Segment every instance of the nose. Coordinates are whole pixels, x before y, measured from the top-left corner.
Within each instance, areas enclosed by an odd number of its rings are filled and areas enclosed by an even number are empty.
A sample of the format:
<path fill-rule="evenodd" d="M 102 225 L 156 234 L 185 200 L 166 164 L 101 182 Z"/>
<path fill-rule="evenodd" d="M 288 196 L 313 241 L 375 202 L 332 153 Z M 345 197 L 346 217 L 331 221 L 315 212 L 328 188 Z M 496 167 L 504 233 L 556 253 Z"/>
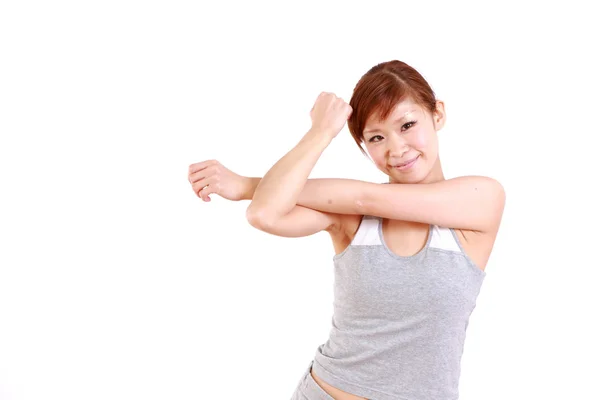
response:
<path fill-rule="evenodd" d="M 404 139 L 400 137 L 400 135 L 394 133 L 389 136 L 387 143 L 388 145 L 387 151 L 390 158 L 397 159 L 402 159 L 404 155 L 409 149 L 408 145 Z"/>

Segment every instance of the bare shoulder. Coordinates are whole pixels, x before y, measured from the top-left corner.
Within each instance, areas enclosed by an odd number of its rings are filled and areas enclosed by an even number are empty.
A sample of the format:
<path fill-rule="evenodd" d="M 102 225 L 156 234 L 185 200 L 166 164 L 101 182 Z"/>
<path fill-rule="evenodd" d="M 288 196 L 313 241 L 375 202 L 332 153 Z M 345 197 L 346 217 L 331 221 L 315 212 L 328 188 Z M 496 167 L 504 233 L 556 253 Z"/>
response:
<path fill-rule="evenodd" d="M 463 229 L 454 229 L 457 235 L 461 245 L 467 254 L 481 270 L 485 270 L 488 261 L 494 246 L 501 222 L 505 205 L 506 195 L 503 185 L 497 180 L 488 176 L 466 176 L 461 179 L 472 179 L 479 183 L 481 188 L 488 191 L 491 195 L 488 200 L 489 201 L 487 210 L 489 214 L 484 217 L 488 219 L 487 227 L 486 231 Z"/>

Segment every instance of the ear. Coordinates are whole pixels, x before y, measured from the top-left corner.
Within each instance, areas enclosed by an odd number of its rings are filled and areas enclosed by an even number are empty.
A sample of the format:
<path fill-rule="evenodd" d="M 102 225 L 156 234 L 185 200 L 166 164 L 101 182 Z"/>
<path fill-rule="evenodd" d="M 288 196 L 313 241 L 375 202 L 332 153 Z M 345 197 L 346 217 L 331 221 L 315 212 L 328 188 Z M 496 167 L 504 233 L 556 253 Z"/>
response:
<path fill-rule="evenodd" d="M 433 115 L 433 119 L 435 130 L 438 131 L 442 129 L 445 124 L 446 119 L 445 106 L 443 101 L 437 99 L 436 104 L 436 109 Z"/>

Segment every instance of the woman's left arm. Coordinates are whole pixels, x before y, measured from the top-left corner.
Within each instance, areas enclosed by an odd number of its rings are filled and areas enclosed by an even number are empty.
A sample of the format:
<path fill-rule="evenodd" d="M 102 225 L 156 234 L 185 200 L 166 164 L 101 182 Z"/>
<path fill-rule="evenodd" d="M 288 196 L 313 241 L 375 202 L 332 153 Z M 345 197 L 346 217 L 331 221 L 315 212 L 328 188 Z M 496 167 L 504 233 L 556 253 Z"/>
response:
<path fill-rule="evenodd" d="M 298 199 L 298 204 L 331 213 L 370 215 L 392 219 L 425 223 L 446 227 L 484 232 L 496 231 L 502 218 L 505 202 L 505 192 L 503 186 L 492 178 L 481 176 L 463 176 L 437 182 L 424 184 L 381 184 L 349 179 L 327 178 L 309 180 Z M 314 195 L 318 192 L 319 196 Z"/>

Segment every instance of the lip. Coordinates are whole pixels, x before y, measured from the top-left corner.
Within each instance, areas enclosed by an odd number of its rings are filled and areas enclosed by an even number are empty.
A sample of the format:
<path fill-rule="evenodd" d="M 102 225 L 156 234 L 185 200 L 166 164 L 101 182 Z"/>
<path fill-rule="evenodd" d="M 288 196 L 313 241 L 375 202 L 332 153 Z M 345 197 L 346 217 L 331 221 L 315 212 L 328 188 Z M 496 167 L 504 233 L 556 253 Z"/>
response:
<path fill-rule="evenodd" d="M 394 168 L 402 171 L 410 169 L 416 162 L 420 156 L 420 155 L 408 162 L 408 163 L 395 166 Z"/>

